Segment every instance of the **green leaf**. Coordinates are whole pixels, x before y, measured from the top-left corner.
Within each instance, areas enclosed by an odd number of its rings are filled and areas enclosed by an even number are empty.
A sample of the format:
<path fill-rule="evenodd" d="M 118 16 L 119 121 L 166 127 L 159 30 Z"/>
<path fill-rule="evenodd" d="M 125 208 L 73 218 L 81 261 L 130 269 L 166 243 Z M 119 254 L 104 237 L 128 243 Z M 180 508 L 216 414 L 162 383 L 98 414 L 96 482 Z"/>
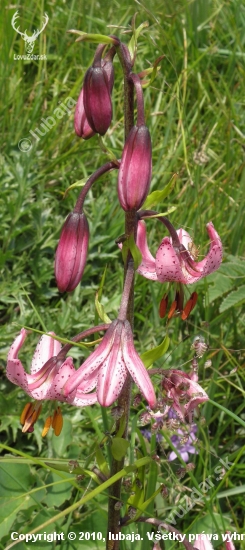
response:
<path fill-rule="evenodd" d="M 96 309 L 101 320 L 105 323 L 111 324 L 111 320 L 106 313 L 104 309 L 104 307 L 100 302 L 98 297 L 99 293 L 100 292 L 97 292 L 95 298 L 95 303 Z"/>
<path fill-rule="evenodd" d="M 169 182 L 165 187 L 163 190 L 160 190 L 154 191 L 148 195 L 142 207 L 143 210 L 147 209 L 151 209 L 152 207 L 157 205 L 160 203 L 169 195 L 173 188 L 175 184 L 178 174 L 174 174 L 170 181 Z M 168 208 L 168 213 L 170 212 L 171 208 L 171 206 L 169 210 Z"/>
<path fill-rule="evenodd" d="M 128 48 L 132 59 L 134 59 L 135 53 L 136 53 L 138 37 L 139 37 L 143 29 L 149 26 L 149 25 L 147 21 L 142 23 L 136 30 L 135 25 L 135 21 L 137 13 L 136 13 L 133 18 L 132 25 L 133 30 L 133 34 L 128 44 Z"/>
<path fill-rule="evenodd" d="M 47 488 L 47 495 L 45 499 L 45 504 L 51 507 L 55 506 L 57 507 L 61 505 L 65 500 L 70 498 L 73 486 L 70 482 L 71 474 L 67 474 L 67 479 L 60 483 L 60 477 L 59 475 L 52 472 L 51 471 L 46 479 L 47 484 L 54 484 Z M 58 481 L 59 483 L 54 483 Z"/>
<path fill-rule="evenodd" d="M 116 43 L 115 38 L 112 38 L 108 36 L 99 34 L 86 33 L 82 31 L 72 29 L 66 32 L 73 33 L 79 35 L 79 39 L 76 39 L 76 42 L 83 41 L 87 41 L 93 43 L 112 44 L 112 45 Z"/>
<path fill-rule="evenodd" d="M 210 275 L 207 281 L 208 285 L 208 301 L 211 303 L 218 298 L 222 297 L 225 294 L 231 289 L 234 283 L 229 278 L 218 271 L 217 273 L 214 273 Z"/>
<path fill-rule="evenodd" d="M 29 467 L 24 464 L 11 464 L 9 465 L 1 465 L 0 470 L 0 527 L 1 537 L 9 534 L 12 525 L 19 511 L 29 508 L 38 501 L 38 497 L 34 496 L 33 497 L 28 494 L 29 488 L 32 487 L 33 479 Z"/>
<path fill-rule="evenodd" d="M 150 367 L 155 361 L 159 359 L 165 354 L 168 349 L 170 342 L 168 335 L 166 335 L 162 343 L 158 346 L 142 354 L 140 357 L 146 368 Z"/>
<path fill-rule="evenodd" d="M 64 194 L 63 197 L 65 199 L 70 190 L 73 189 L 81 187 L 84 187 L 87 181 L 87 178 L 82 178 L 84 179 L 78 180 L 72 184 L 66 189 Z"/>
<path fill-rule="evenodd" d="M 130 250 L 132 256 L 134 261 L 134 269 L 137 270 L 137 269 L 141 263 L 142 259 L 142 255 L 140 251 L 135 242 L 133 234 L 124 241 L 122 248 L 122 254 L 124 263 L 126 262 L 128 251 Z"/>
<path fill-rule="evenodd" d="M 99 468 L 103 474 L 107 477 L 109 477 L 110 473 L 106 460 L 99 445 L 97 445 L 96 448 L 96 460 Z"/>
<path fill-rule="evenodd" d="M 241 305 L 245 300 L 245 285 L 243 285 L 237 290 L 232 292 L 225 298 L 221 304 L 220 309 L 221 313 L 234 306 Z"/>
<path fill-rule="evenodd" d="M 124 439 L 123 438 L 115 437 L 114 438 L 112 441 L 111 450 L 112 454 L 115 459 L 115 460 L 119 461 L 126 455 L 128 447 L 129 447 L 130 443 Z"/>

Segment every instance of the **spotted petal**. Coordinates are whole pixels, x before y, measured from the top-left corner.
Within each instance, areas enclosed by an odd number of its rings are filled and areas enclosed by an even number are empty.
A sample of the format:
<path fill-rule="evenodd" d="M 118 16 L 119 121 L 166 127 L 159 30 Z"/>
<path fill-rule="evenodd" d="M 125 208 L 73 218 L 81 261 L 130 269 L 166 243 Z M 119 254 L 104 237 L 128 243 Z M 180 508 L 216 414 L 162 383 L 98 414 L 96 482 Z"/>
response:
<path fill-rule="evenodd" d="M 99 403 L 103 406 L 109 406 L 117 399 L 120 394 L 127 376 L 127 370 L 124 363 L 121 344 L 122 326 L 120 323 L 115 336 L 114 345 L 105 361 L 103 363 L 99 371 L 97 391 L 98 399 Z"/>

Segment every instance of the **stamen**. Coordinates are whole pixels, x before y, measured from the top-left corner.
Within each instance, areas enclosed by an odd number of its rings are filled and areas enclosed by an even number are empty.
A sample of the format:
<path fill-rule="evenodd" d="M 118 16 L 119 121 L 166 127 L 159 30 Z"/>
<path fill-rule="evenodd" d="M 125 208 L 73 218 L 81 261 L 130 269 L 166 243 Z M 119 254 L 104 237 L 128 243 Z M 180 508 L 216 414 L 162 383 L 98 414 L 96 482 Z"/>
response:
<path fill-rule="evenodd" d="M 187 302 L 183 311 L 181 317 L 182 320 L 186 320 L 197 303 L 198 295 L 196 292 L 193 292 L 190 298 Z"/>
<path fill-rule="evenodd" d="M 173 302 L 170 308 L 168 315 L 168 319 L 171 319 L 173 316 L 176 310 L 177 306 L 177 302 L 176 300 L 174 301 Z"/>
<path fill-rule="evenodd" d="M 164 317 L 166 313 L 168 302 L 168 296 L 166 293 L 161 300 L 160 303 L 159 310 L 159 314 L 160 318 L 164 318 Z"/>
<path fill-rule="evenodd" d="M 58 436 L 60 435 L 63 425 L 63 419 L 60 407 L 58 407 L 55 411 L 53 418 L 52 425 L 55 435 Z"/>
<path fill-rule="evenodd" d="M 42 403 L 38 402 L 33 403 L 27 403 L 25 406 L 20 418 L 20 421 L 23 426 L 22 432 L 25 433 L 31 431 L 33 431 L 33 426 L 34 424 L 37 420 L 40 414 L 42 407 Z"/>
<path fill-rule="evenodd" d="M 49 430 L 52 424 L 53 417 L 51 416 L 49 416 L 45 421 L 44 427 L 41 435 L 43 436 L 41 437 L 45 437 Z"/>

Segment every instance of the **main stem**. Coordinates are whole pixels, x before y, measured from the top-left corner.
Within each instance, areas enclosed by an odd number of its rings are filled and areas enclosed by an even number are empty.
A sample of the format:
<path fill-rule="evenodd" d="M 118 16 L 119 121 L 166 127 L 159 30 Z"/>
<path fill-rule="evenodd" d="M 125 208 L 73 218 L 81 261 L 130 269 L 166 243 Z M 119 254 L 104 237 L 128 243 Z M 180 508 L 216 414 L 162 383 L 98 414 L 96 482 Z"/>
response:
<path fill-rule="evenodd" d="M 109 540 L 109 533 L 114 537 L 120 532 L 120 509 L 115 508 L 115 503 L 120 502 L 121 492 L 121 484 L 122 480 L 120 479 L 110 487 L 109 493 L 108 514 L 108 524 L 107 541 L 106 550 L 119 550 L 120 540 Z M 124 72 L 124 113 L 125 135 L 125 141 L 134 123 L 134 86 L 132 81 L 127 77 L 131 71 L 131 67 L 120 46 L 116 49 Z M 128 375 L 118 401 L 118 406 L 122 408 L 124 412 L 125 426 L 123 435 L 121 437 L 127 439 L 128 435 L 128 425 L 130 408 L 131 390 L 131 377 Z M 132 234 L 135 236 L 137 225 L 136 211 L 125 212 L 125 233 L 128 237 Z M 128 305 L 127 314 L 127 318 L 133 330 L 134 314 L 134 279 L 133 277 Z M 119 472 L 124 467 L 124 458 L 119 461 L 113 458 L 111 468 L 111 477 Z M 128 264 L 131 258 L 130 252 L 125 263 L 124 276 L 124 281 L 127 273 Z M 116 428 L 116 432 L 119 430 L 120 420 L 118 420 Z"/>

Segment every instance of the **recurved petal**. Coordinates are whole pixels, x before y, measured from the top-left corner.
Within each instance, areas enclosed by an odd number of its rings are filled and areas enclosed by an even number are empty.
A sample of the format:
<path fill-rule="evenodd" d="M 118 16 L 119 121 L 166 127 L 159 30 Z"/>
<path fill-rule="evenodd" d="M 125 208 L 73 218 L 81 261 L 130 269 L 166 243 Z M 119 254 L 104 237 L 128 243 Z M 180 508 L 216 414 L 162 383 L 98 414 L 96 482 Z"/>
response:
<path fill-rule="evenodd" d="M 151 408 L 156 408 L 156 398 L 153 386 L 149 376 L 145 367 L 134 347 L 132 333 L 130 325 L 128 321 L 125 321 L 124 335 L 122 335 L 123 357 L 126 366 L 128 370 L 134 381 L 138 386 L 145 398 L 148 402 Z"/>
<path fill-rule="evenodd" d="M 223 253 L 221 240 L 212 223 L 213 222 L 209 222 L 206 227 L 208 234 L 210 238 L 210 246 L 209 251 L 206 257 L 201 261 L 195 264 L 195 268 L 201 273 L 201 278 L 217 270 L 222 262 L 222 255 Z"/>
<path fill-rule="evenodd" d="M 25 340 L 27 335 L 27 331 L 25 329 L 21 329 L 20 333 L 14 341 L 9 351 L 7 361 L 7 365 L 6 374 L 8 379 L 14 384 L 19 386 L 28 393 L 28 388 L 27 375 L 20 360 L 18 358 L 18 354 Z"/>
<path fill-rule="evenodd" d="M 99 368 L 110 352 L 112 346 L 114 341 L 115 335 L 115 329 L 117 325 L 118 321 L 116 320 L 111 323 L 104 336 L 102 342 L 98 346 L 96 350 L 90 354 L 90 355 L 77 371 L 70 377 L 69 381 L 65 384 L 64 391 L 64 395 L 67 396 L 76 389 L 80 387 L 81 391 L 85 392 L 89 392 L 95 386 L 91 387 L 91 375 L 95 372 L 95 377 Z M 94 376 L 92 376 L 92 381 L 94 384 Z"/>
<path fill-rule="evenodd" d="M 27 375 L 20 360 L 19 359 L 15 359 L 11 360 L 10 358 L 7 363 L 7 368 L 6 373 L 7 377 L 13 384 L 17 385 L 22 388 L 25 392 L 31 395 L 28 389 L 28 386 Z"/>
<path fill-rule="evenodd" d="M 156 268 L 156 264 L 155 260 L 150 251 L 148 247 L 147 241 L 146 230 L 146 224 L 142 220 L 138 222 L 136 243 L 142 255 L 142 261 L 140 265 L 137 270 L 139 274 L 151 280 L 157 280 Z"/>
<path fill-rule="evenodd" d="M 22 328 L 19 334 L 14 341 L 9 351 L 8 356 L 8 360 L 12 360 L 17 358 L 20 350 L 27 336 L 27 331 L 23 328 Z"/>
<path fill-rule="evenodd" d="M 31 373 L 32 375 L 38 372 L 47 361 L 52 357 L 57 355 L 61 349 L 61 344 L 51 336 L 56 334 L 50 331 L 50 335 L 43 335 L 38 343 L 32 359 L 31 368 Z"/>

